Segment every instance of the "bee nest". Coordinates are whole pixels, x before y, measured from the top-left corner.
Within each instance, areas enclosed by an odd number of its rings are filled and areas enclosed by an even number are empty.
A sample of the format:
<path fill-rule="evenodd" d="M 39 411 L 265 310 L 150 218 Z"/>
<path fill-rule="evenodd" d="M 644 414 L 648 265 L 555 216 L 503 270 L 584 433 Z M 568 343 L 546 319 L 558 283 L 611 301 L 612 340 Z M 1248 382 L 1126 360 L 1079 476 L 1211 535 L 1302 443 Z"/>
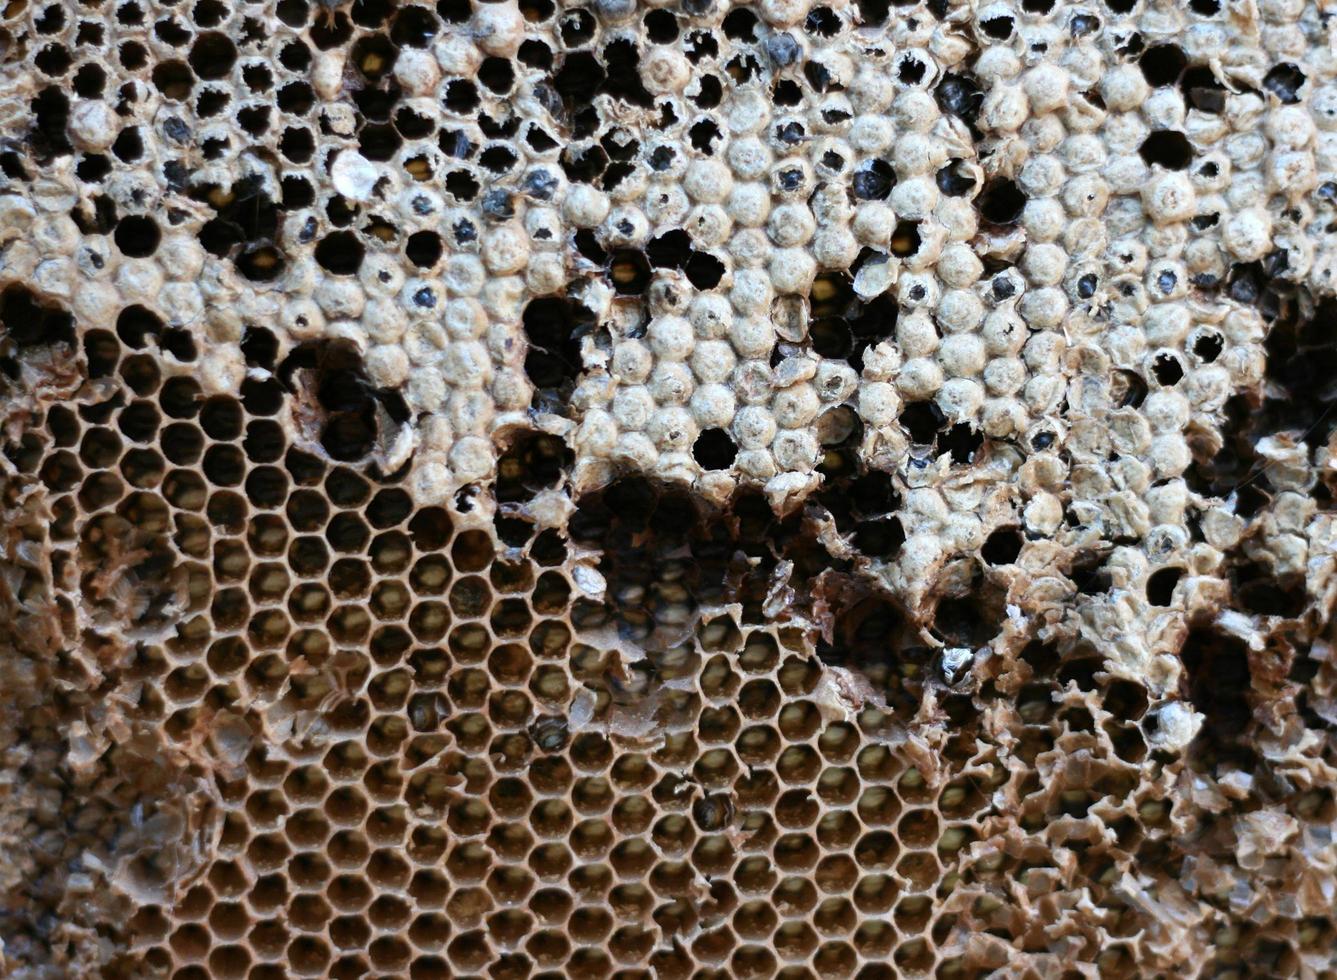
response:
<path fill-rule="evenodd" d="M 1337 598 L 1337 58 L 1325 5 L 1273 0 L 856 0 L 437 0 L 11 0 L 0 17 L 0 974 L 19 978 L 752 978 L 1337 977 L 1337 670 L 1329 615 Z"/>

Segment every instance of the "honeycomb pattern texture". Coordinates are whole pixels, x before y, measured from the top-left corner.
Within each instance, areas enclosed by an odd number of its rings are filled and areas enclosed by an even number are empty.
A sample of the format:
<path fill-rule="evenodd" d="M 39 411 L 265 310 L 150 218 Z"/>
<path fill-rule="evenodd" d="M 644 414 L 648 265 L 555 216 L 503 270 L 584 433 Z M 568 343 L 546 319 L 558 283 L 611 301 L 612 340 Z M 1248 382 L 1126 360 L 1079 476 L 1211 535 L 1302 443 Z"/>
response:
<path fill-rule="evenodd" d="M 755 0 L 7 0 L 0 26 L 0 974 L 21 978 L 510 978 L 1337 977 L 1337 519 L 1337 31 L 1324 5 L 1294 0 Z"/>

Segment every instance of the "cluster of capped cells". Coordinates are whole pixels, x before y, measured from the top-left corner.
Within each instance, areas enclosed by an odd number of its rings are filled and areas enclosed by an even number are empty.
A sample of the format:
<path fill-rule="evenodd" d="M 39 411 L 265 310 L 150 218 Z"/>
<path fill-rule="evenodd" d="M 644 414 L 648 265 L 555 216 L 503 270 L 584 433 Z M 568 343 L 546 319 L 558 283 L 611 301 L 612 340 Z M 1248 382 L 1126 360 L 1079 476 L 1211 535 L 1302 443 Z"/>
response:
<path fill-rule="evenodd" d="M 19 978 L 610 978 L 1337 977 L 1337 663 L 1328 619 L 1337 596 L 1337 27 L 1321 5 L 1290 0 L 437 0 L 7 0 L 0 25 L 0 974 Z"/>

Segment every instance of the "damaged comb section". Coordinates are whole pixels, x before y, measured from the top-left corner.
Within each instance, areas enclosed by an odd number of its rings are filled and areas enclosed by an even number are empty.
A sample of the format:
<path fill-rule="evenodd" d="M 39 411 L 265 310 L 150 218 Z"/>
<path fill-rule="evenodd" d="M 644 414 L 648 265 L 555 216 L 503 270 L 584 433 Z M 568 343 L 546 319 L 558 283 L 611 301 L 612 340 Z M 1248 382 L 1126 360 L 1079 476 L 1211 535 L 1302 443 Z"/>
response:
<path fill-rule="evenodd" d="M 15 0 L 0 11 L 6 94 L 0 114 L 0 974 L 29 980 L 362 977 L 626 980 L 1333 976 L 1337 813 L 1336 521 L 1337 171 L 1332 149 L 1337 88 L 1324 13 L 1311 4 L 738 0 L 320 0 Z"/>

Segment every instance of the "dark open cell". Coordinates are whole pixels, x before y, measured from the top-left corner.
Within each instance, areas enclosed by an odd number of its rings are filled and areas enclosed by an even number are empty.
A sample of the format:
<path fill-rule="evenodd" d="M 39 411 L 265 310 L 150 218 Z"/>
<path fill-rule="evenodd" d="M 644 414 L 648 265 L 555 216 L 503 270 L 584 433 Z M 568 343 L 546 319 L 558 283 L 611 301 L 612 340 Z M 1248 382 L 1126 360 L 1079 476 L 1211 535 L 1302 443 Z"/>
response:
<path fill-rule="evenodd" d="M 676 16 L 671 11 L 662 9 L 651 10 L 646 14 L 643 21 L 648 37 L 653 43 L 662 44 L 672 43 L 679 37 L 679 30 Z M 736 8 L 740 10 L 745 8 Z"/>
<path fill-rule="evenodd" d="M 987 564 L 996 566 L 1014 563 L 1020 553 L 1024 540 L 1019 529 L 1014 527 L 997 528 L 990 534 L 981 549 L 981 556 Z"/>
<path fill-rule="evenodd" d="M 1190 107 L 1209 114 L 1220 114 L 1225 108 L 1227 92 L 1226 86 L 1217 77 L 1209 66 L 1195 65 L 1188 68 L 1183 74 L 1180 81 L 1181 89 Z"/>
<path fill-rule="evenodd" d="M 1169 170 L 1183 170 L 1189 166 L 1193 157 L 1193 149 L 1186 136 L 1181 132 L 1170 130 L 1156 130 L 1149 134 L 1139 148 L 1139 154 L 1146 163 L 1159 165 Z"/>
<path fill-rule="evenodd" d="M 390 37 L 395 44 L 403 47 L 422 48 L 427 47 L 440 28 L 439 20 L 434 13 L 426 7 L 411 5 L 401 8 L 395 16 Z"/>
<path fill-rule="evenodd" d="M 148 51 L 143 45 L 135 41 L 129 41 L 120 45 L 118 49 L 118 57 L 123 67 L 130 71 L 137 71 L 148 63 Z M 124 87 L 122 93 L 123 97 L 125 93 Z"/>
<path fill-rule="evenodd" d="M 525 360 L 526 373 L 536 389 L 534 405 L 545 411 L 561 413 L 582 369 L 580 339 L 591 331 L 595 322 L 594 316 L 576 301 L 565 296 L 538 297 L 530 302 L 522 315 L 522 322 L 529 345 Z"/>
<path fill-rule="evenodd" d="M 299 384 L 313 394 L 324 415 L 322 421 L 321 444 L 333 459 L 344 461 L 355 461 L 365 458 L 374 447 L 383 420 L 388 416 L 391 422 L 401 423 L 407 419 L 407 411 L 400 396 L 396 392 L 374 389 L 366 375 L 359 352 L 350 342 L 338 340 L 305 343 L 298 346 L 278 367 L 278 380 L 291 391 Z"/>
<path fill-rule="evenodd" d="M 522 431 L 512 435 L 510 444 L 498 459 L 498 475 L 494 490 L 498 502 L 511 503 L 532 500 L 536 494 L 546 489 L 557 487 L 574 462 L 574 455 L 560 437 L 536 431 Z M 525 541 L 532 532 L 531 527 L 525 531 Z"/>
<path fill-rule="evenodd" d="M 685 269 L 685 274 L 689 281 L 699 290 L 707 290 L 715 288 L 721 280 L 726 270 L 724 262 L 711 253 L 698 251 L 693 253 L 687 262 Z"/>
<path fill-rule="evenodd" d="M 634 41 L 628 38 L 621 38 L 610 43 L 603 49 L 602 55 L 607 75 L 599 89 L 620 100 L 636 106 L 647 108 L 653 105 L 653 98 L 642 82 L 639 70 L 640 53 Z"/>
<path fill-rule="evenodd" d="M 444 251 L 444 244 L 439 234 L 430 230 L 423 230 L 409 236 L 405 244 L 405 254 L 413 264 L 421 268 L 433 268 L 440 260 Z"/>
<path fill-rule="evenodd" d="M 945 416 L 933 401 L 919 401 L 906 404 L 899 417 L 900 424 L 906 429 L 914 443 L 924 445 L 933 444 L 945 421 Z"/>
<path fill-rule="evenodd" d="M 895 186 L 896 178 L 894 170 L 888 161 L 881 159 L 873 159 L 862 165 L 855 171 L 852 182 L 852 187 L 855 197 L 866 200 L 885 200 Z"/>
<path fill-rule="evenodd" d="M 226 34 L 219 32 L 207 32 L 199 36 L 192 47 L 188 59 L 190 66 L 197 77 L 207 80 L 221 79 L 228 76 L 237 58 L 237 51 L 233 42 Z"/>
<path fill-rule="evenodd" d="M 270 281 L 278 277 L 286 264 L 281 252 L 273 246 L 264 245 L 253 248 L 249 248 L 240 252 L 236 258 L 236 264 L 239 272 L 247 279 L 253 281 Z"/>
<path fill-rule="evenodd" d="M 1284 104 L 1295 104 L 1301 101 L 1300 90 L 1307 79 L 1302 71 L 1293 63 L 1283 62 L 1270 69 L 1263 80 L 1263 86 Z"/>
<path fill-rule="evenodd" d="M 804 29 L 807 33 L 824 38 L 834 37 L 840 30 L 842 26 L 840 18 L 830 7 L 819 6 L 812 8 L 805 20 Z"/>
<path fill-rule="evenodd" d="M 719 105 L 723 95 L 723 87 L 719 77 L 711 74 L 700 75 L 697 81 L 698 93 L 690 98 L 699 109 L 712 109 Z"/>
<path fill-rule="evenodd" d="M 1206 363 L 1214 362 L 1221 353 L 1224 347 L 1224 339 L 1220 334 L 1212 333 L 1205 333 L 1194 342 L 1193 352 Z"/>
<path fill-rule="evenodd" d="M 35 125 L 28 139 L 39 159 L 68 154 L 73 151 L 66 130 L 70 110 L 68 98 L 57 88 L 49 87 L 42 90 L 30 103 Z"/>
<path fill-rule="evenodd" d="M 469 201 L 474 199 L 480 190 L 480 186 L 476 178 L 466 170 L 456 170 L 448 173 L 445 178 L 445 187 L 447 191 L 461 201 Z"/>
<path fill-rule="evenodd" d="M 1168 353 L 1163 353 L 1155 359 L 1152 370 L 1158 382 L 1166 387 L 1176 385 L 1184 376 L 1183 366 L 1177 357 Z"/>
<path fill-rule="evenodd" d="M 541 40 L 535 39 L 528 39 L 521 43 L 517 55 L 519 62 L 529 67 L 544 70 L 552 69 L 553 61 L 553 54 L 551 48 Z"/>
<path fill-rule="evenodd" d="M 327 15 L 316 18 L 308 33 L 319 50 L 329 50 L 346 44 L 353 32 L 352 22 L 344 11 L 340 10 L 331 16 Z"/>
<path fill-rule="evenodd" d="M 609 262 L 609 276 L 617 293 L 623 295 L 642 295 L 648 287 L 651 277 L 651 271 L 649 261 L 642 252 L 634 249 L 617 249 L 611 254 Z"/>
<path fill-rule="evenodd" d="M 132 305 L 127 307 L 118 315 L 116 329 L 118 337 L 129 347 L 136 350 L 144 349 L 148 342 L 148 335 L 152 334 L 155 338 L 162 333 L 163 321 L 154 313 L 141 305 Z"/>
<path fill-rule="evenodd" d="M 965 161 L 958 159 L 952 159 L 947 165 L 937 171 L 935 179 L 939 190 L 946 195 L 952 197 L 964 196 L 971 192 L 976 186 L 976 181 L 966 168 Z"/>
<path fill-rule="evenodd" d="M 853 336 L 849 324 L 841 317 L 823 317 L 812 321 L 809 329 L 812 348 L 816 353 L 825 358 L 847 359 L 853 350 Z"/>
<path fill-rule="evenodd" d="M 1139 65 L 1146 80 L 1153 87 L 1172 85 L 1179 80 L 1187 65 L 1187 59 L 1182 49 L 1176 44 L 1161 44 L 1148 47 L 1139 60 Z"/>
<path fill-rule="evenodd" d="M 154 219 L 141 214 L 131 214 L 121 219 L 112 235 L 119 250 L 133 258 L 145 258 L 155 253 L 162 236 Z"/>
<path fill-rule="evenodd" d="M 689 140 L 694 149 L 706 155 L 713 155 L 715 142 L 721 138 L 721 134 L 718 124 L 712 119 L 706 118 L 697 121 L 689 129 Z"/>
<path fill-rule="evenodd" d="M 886 559 L 894 556 L 903 544 L 906 537 L 902 523 L 898 517 L 892 516 L 860 522 L 856 527 L 854 534 L 854 545 L 864 555 Z"/>
<path fill-rule="evenodd" d="M 1026 196 L 1011 179 L 1000 177 L 988 181 L 976 201 L 976 205 L 982 217 L 991 224 L 1004 225 L 1014 223 L 1021 215 L 1027 201 Z"/>
<path fill-rule="evenodd" d="M 949 453 L 956 464 L 967 464 L 973 462 L 976 454 L 983 444 L 984 436 L 968 422 L 960 422 L 939 433 L 937 439 L 937 450 L 940 455 Z"/>
<path fill-rule="evenodd" d="M 497 57 L 489 57 L 484 59 L 478 70 L 478 78 L 486 88 L 498 94 L 505 94 L 510 92 L 515 82 L 515 75 L 513 65 L 508 59 Z"/>
<path fill-rule="evenodd" d="M 862 24 L 868 26 L 880 26 L 887 21 L 892 0 L 855 0 Z"/>
<path fill-rule="evenodd" d="M 280 21 L 286 25 L 295 29 L 300 29 L 306 25 L 310 11 L 309 5 L 306 0 L 279 0 L 275 10 Z"/>
<path fill-rule="evenodd" d="M 780 79 L 775 82 L 772 92 L 772 100 L 776 105 L 789 107 L 801 104 L 804 98 L 802 90 L 798 84 L 792 79 Z"/>
<path fill-rule="evenodd" d="M 559 25 L 559 30 L 563 43 L 569 48 L 575 48 L 589 42 L 594 36 L 597 30 L 597 24 L 592 14 L 587 9 L 577 8 L 564 14 Z"/>
<path fill-rule="evenodd" d="M 385 123 L 366 123 L 359 134 L 359 151 L 367 160 L 380 161 L 387 161 L 392 159 L 403 144 L 402 138 L 392 125 Z"/>
<path fill-rule="evenodd" d="M 24 286 L 15 284 L 7 287 L 0 295 L 0 325 L 4 330 L 4 335 L 21 348 L 59 344 L 73 346 L 75 339 L 73 316 L 60 308 L 41 304 L 32 292 Z"/>
<path fill-rule="evenodd" d="M 689 234 L 681 229 L 672 229 L 650 240 L 645 247 L 646 255 L 652 265 L 661 268 L 681 268 L 686 264 L 692 253 L 692 243 Z"/>
<path fill-rule="evenodd" d="M 180 61 L 164 61 L 155 66 L 151 74 L 151 78 L 154 85 L 164 97 L 170 100 L 183 101 L 189 97 L 194 85 L 195 78 L 189 66 Z"/>
<path fill-rule="evenodd" d="M 589 104 L 605 79 L 605 70 L 592 52 L 574 52 L 567 55 L 552 80 L 553 87 L 570 109 Z"/>
<path fill-rule="evenodd" d="M 88 376 L 93 379 L 111 376 L 119 359 L 120 353 L 120 346 L 114 334 L 106 330 L 96 329 L 84 334 L 83 342 L 88 368 Z"/>
<path fill-rule="evenodd" d="M 274 333 L 265 327 L 257 326 L 248 326 L 244 331 L 240 346 L 248 366 L 255 366 L 270 370 L 274 368 L 278 352 L 278 340 Z"/>
<path fill-rule="evenodd" d="M 706 470 L 725 470 L 732 466 L 738 452 L 737 446 L 728 432 L 721 428 L 710 428 L 701 432 L 693 446 L 693 458 Z"/>
<path fill-rule="evenodd" d="M 163 331 L 160 342 L 161 349 L 182 363 L 191 363 L 197 358 L 198 354 L 194 339 L 190 331 L 182 328 L 169 328 Z"/>
<path fill-rule="evenodd" d="M 1146 593 L 1148 600 L 1152 605 L 1165 607 L 1171 604 L 1174 588 L 1182 576 L 1183 570 L 1177 567 L 1168 567 L 1157 570 L 1149 576 L 1146 585 Z"/>
<path fill-rule="evenodd" d="M 106 83 L 106 75 L 104 69 L 92 62 L 81 66 L 75 74 L 72 84 L 76 94 L 84 98 L 96 98 L 101 95 Z"/>
<path fill-rule="evenodd" d="M 361 266 L 365 253 L 365 247 L 354 232 L 346 231 L 336 231 L 329 234 L 318 243 L 315 250 L 315 258 L 320 266 L 330 272 L 339 275 L 355 275 Z"/>
<path fill-rule="evenodd" d="M 919 231 L 919 221 L 902 220 L 897 225 L 893 233 L 890 245 L 892 254 L 901 257 L 908 257 L 914 255 L 919 249 L 922 243 Z"/>
<path fill-rule="evenodd" d="M 916 85 L 924 79 L 927 69 L 926 63 L 919 57 L 911 55 L 907 55 L 900 60 L 897 67 L 897 78 L 903 83 L 909 85 Z"/>
<path fill-rule="evenodd" d="M 59 44 L 50 44 L 41 49 L 33 58 L 34 65 L 43 73 L 54 78 L 62 76 L 68 71 L 72 63 L 71 55 L 66 47 Z"/>
<path fill-rule="evenodd" d="M 1191 748 L 1192 753 L 1210 765 L 1226 759 L 1238 760 L 1240 756 L 1251 758 L 1254 754 L 1244 743 L 1252 716 L 1248 696 L 1254 685 L 1247 648 L 1241 639 L 1210 629 L 1193 629 L 1179 652 L 1188 676 L 1189 699 L 1194 709 L 1205 714 L 1206 720 Z"/>
<path fill-rule="evenodd" d="M 1001 41 L 1006 40 L 1012 35 L 1014 28 L 1013 17 L 1001 15 L 988 18 L 981 21 L 980 25 L 985 35 L 992 39 Z"/>

